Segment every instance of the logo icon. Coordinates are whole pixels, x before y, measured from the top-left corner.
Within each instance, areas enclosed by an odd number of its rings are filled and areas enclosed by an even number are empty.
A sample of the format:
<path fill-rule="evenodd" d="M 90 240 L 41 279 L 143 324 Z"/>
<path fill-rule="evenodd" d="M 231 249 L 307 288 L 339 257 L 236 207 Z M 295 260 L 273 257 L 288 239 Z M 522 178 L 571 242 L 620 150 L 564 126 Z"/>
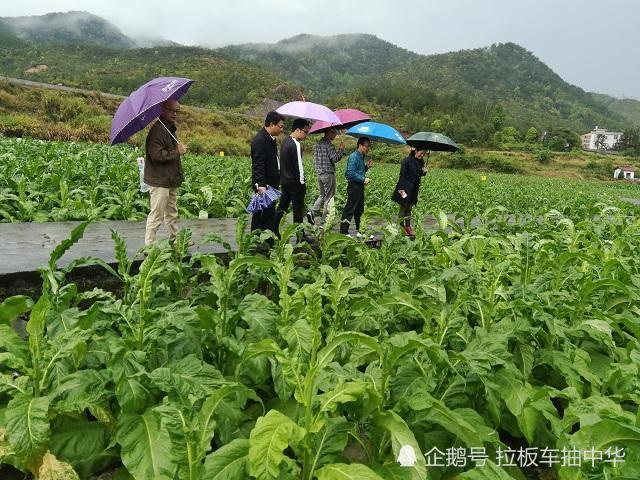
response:
<path fill-rule="evenodd" d="M 416 464 L 417 460 L 415 452 L 411 445 L 403 445 L 400 450 L 398 456 L 397 461 L 401 467 L 412 467 Z"/>

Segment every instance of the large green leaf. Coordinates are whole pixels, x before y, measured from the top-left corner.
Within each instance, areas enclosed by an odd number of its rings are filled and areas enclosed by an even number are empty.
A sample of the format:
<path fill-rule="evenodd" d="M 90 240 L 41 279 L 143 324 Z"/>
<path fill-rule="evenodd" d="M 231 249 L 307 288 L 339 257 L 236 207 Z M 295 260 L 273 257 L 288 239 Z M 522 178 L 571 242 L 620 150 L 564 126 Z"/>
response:
<path fill-rule="evenodd" d="M 6 299 L 0 304 L 0 324 L 7 324 L 7 325 L 19 316 L 29 311 L 32 307 L 34 302 L 30 297 L 19 295 L 13 296 Z"/>
<path fill-rule="evenodd" d="M 116 439 L 121 448 L 121 459 L 128 471 L 138 480 L 173 480 L 177 467 L 171 460 L 172 443 L 168 431 L 161 429 L 160 417 L 152 410 L 149 410 L 142 415 L 136 414 L 123 414 L 118 420 Z"/>
<path fill-rule="evenodd" d="M 276 339 L 276 326 L 280 315 L 277 306 L 263 295 L 257 294 L 250 294 L 243 299 L 238 307 L 239 314 L 244 321 L 249 325 L 249 329 L 247 333 L 247 339 L 253 342 L 257 342 L 263 339 L 268 338 Z"/>
<path fill-rule="evenodd" d="M 24 372 L 29 362 L 29 352 L 26 342 L 22 340 L 15 330 L 9 326 L 0 324 L 0 366 L 4 365 L 9 368 L 22 372 Z"/>
<path fill-rule="evenodd" d="M 413 480 L 426 480 L 427 476 L 426 461 L 418 443 L 413 433 L 404 421 L 393 411 L 377 414 L 373 419 L 373 424 L 379 428 L 388 432 L 391 438 L 394 460 L 397 459 L 401 448 L 407 445 L 413 448 L 417 461 L 415 465 L 411 468 Z"/>
<path fill-rule="evenodd" d="M 345 464 L 338 463 L 327 465 L 315 473 L 318 480 L 385 480 L 372 470 L 364 465 L 358 464 Z"/>
<path fill-rule="evenodd" d="M 223 404 L 225 397 L 232 396 L 244 395 L 245 398 L 253 392 L 240 385 L 228 385 L 218 389 L 210 396 L 206 399 L 198 413 L 199 432 L 198 437 L 198 444 L 204 453 L 209 452 L 215 426 L 215 422 L 214 417 L 218 409 Z"/>
<path fill-rule="evenodd" d="M 341 383 L 331 390 L 321 395 L 317 398 L 319 405 L 318 412 L 322 413 L 335 411 L 338 405 L 356 401 L 366 394 L 368 387 L 366 383 L 358 381 Z"/>
<path fill-rule="evenodd" d="M 77 473 L 86 477 L 104 468 L 118 458 L 116 452 L 109 448 L 111 441 L 111 436 L 107 428 L 102 423 L 94 421 L 90 422 L 81 417 L 58 416 L 51 426 L 52 433 L 49 443 L 50 451 L 60 460 L 72 465 Z"/>
<path fill-rule="evenodd" d="M 115 391 L 117 399 L 122 411 L 126 413 L 137 413 L 144 410 L 150 398 L 150 392 L 143 382 L 147 374 L 143 364 L 146 359 L 146 353 L 134 350 L 132 351 L 121 351 L 112 357 L 110 364 L 111 370 L 116 387 Z"/>
<path fill-rule="evenodd" d="M 204 478 L 211 480 L 244 480 L 248 478 L 249 448 L 250 442 L 246 439 L 235 439 L 207 456 L 204 465 Z"/>
<path fill-rule="evenodd" d="M 358 343 L 366 346 L 377 353 L 381 356 L 382 352 L 377 340 L 364 334 L 356 332 L 344 332 L 337 335 L 321 350 L 317 353 L 317 362 L 319 370 L 323 369 L 331 362 L 339 347 L 346 343 Z"/>
<path fill-rule="evenodd" d="M 140 266 L 139 273 L 136 278 L 137 290 L 137 298 L 143 315 L 152 294 L 152 286 L 156 278 L 166 270 L 166 262 L 171 259 L 172 252 L 167 250 L 161 250 L 158 248 L 152 248 L 148 255 Z"/>
<path fill-rule="evenodd" d="M 50 433 L 49 416 L 48 418 L 49 402 L 47 397 L 34 397 L 21 393 L 9 402 L 5 415 L 7 438 L 20 459 L 35 459 L 42 455 L 46 448 Z"/>
<path fill-rule="evenodd" d="M 31 385 L 30 386 L 31 381 L 29 377 L 25 376 L 20 376 L 14 379 L 12 374 L 0 374 L 0 393 L 5 392 L 11 392 L 12 397 L 17 393 L 26 394 L 32 390 Z"/>
<path fill-rule="evenodd" d="M 203 465 L 201 461 L 204 457 L 204 452 L 200 455 L 197 448 L 194 433 L 198 425 L 191 421 L 192 412 L 184 411 L 179 404 L 171 403 L 159 405 L 152 410 L 161 416 L 161 423 L 160 430 L 168 432 L 171 444 L 170 455 L 170 461 L 178 467 L 176 475 L 178 478 L 186 480 L 193 480 L 201 478 Z"/>
<path fill-rule="evenodd" d="M 329 463 L 334 462 L 339 459 L 347 444 L 349 438 L 348 434 L 355 427 L 343 417 L 325 418 L 323 429 L 312 434 L 311 441 L 312 446 L 311 450 L 313 457 L 311 464 L 311 471 L 314 471 Z"/>
<path fill-rule="evenodd" d="M 259 480 L 277 479 L 281 471 L 281 463 L 285 462 L 290 465 L 293 461 L 282 452 L 290 445 L 295 446 L 303 439 L 306 431 L 277 410 L 271 410 L 264 416 L 259 418 L 250 434 L 250 447 L 249 451 L 250 473 Z"/>
<path fill-rule="evenodd" d="M 623 447 L 628 450 L 633 449 L 637 451 L 640 457 L 640 427 L 635 426 L 608 419 L 605 419 L 594 424 L 584 426 L 577 432 L 570 437 L 570 443 L 577 448 L 588 449 L 595 448 L 596 451 L 606 451 L 608 447 L 616 446 Z"/>
<path fill-rule="evenodd" d="M 418 391 L 407 392 L 406 403 L 411 409 L 422 413 L 420 420 L 427 421 L 440 425 L 448 431 L 454 434 L 470 447 L 482 445 L 484 441 L 477 431 L 474 426 L 467 422 L 465 418 L 449 408 L 440 401 L 434 398 L 425 391 L 422 390 Z"/>
<path fill-rule="evenodd" d="M 168 364 L 164 367 L 155 370 L 149 374 L 149 378 L 154 382 L 155 386 L 167 393 L 175 393 L 181 398 L 186 399 L 189 395 L 193 395 L 197 397 L 203 397 L 212 393 L 215 389 L 219 388 L 226 383 L 221 373 L 214 367 L 201 360 L 194 355 L 188 355 L 188 356 Z"/>
<path fill-rule="evenodd" d="M 283 327 L 281 333 L 288 345 L 290 350 L 294 353 L 300 354 L 301 351 L 305 354 L 305 358 L 310 353 L 313 339 L 313 330 L 307 321 L 303 319 L 300 319 L 291 325 L 286 327 Z"/>

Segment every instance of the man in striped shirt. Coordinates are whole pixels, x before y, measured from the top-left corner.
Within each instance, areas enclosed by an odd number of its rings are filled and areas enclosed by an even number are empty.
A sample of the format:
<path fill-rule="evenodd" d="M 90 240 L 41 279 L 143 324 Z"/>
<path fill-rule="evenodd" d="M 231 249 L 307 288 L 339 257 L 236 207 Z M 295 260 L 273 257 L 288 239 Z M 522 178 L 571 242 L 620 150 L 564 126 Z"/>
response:
<path fill-rule="evenodd" d="M 319 191 L 319 195 L 311 209 L 307 214 L 307 220 L 314 225 L 316 215 L 321 214 L 320 224 L 324 223 L 330 201 L 335 195 L 336 188 L 335 165 L 344 155 L 345 146 L 343 142 L 339 145 L 337 151 L 332 142 L 337 136 L 337 128 L 330 128 L 325 133 L 323 138 L 314 146 L 314 165 L 316 172 Z"/>

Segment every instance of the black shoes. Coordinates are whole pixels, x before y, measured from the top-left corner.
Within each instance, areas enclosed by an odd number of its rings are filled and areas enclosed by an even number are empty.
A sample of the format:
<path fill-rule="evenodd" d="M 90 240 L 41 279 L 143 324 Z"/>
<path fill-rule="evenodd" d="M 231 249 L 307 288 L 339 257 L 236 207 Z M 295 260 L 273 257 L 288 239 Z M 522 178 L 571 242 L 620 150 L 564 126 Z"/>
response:
<path fill-rule="evenodd" d="M 310 224 L 315 225 L 315 217 L 312 211 L 308 211 L 306 215 L 306 219 Z"/>

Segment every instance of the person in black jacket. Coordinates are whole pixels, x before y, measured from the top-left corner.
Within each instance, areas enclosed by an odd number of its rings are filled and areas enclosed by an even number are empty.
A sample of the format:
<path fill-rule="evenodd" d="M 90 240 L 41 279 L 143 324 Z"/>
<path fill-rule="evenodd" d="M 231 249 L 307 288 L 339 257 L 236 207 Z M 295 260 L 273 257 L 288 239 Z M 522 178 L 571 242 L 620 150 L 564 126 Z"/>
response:
<path fill-rule="evenodd" d="M 276 138 L 282 132 L 284 125 L 284 118 L 278 112 L 272 111 L 266 115 L 264 126 L 256 135 L 251 144 L 252 174 L 252 183 L 257 193 L 264 194 L 268 185 L 278 190 L 280 181 L 279 161 L 277 149 Z M 269 208 L 253 214 L 251 222 L 251 230 L 270 230 L 277 232 L 274 228 L 275 210 L 275 202 Z"/>
<path fill-rule="evenodd" d="M 421 179 L 427 172 L 427 168 L 424 163 L 423 159 L 427 151 L 412 149 L 409 155 L 403 161 L 401 165 L 400 175 L 391 199 L 400 205 L 399 214 L 399 218 L 400 224 L 407 236 L 414 236 L 415 232 L 411 226 L 411 213 L 413 206 L 417 204 Z"/>
<path fill-rule="evenodd" d="M 306 119 L 296 118 L 293 123 L 291 134 L 283 142 L 281 147 L 280 168 L 280 181 L 282 194 L 277 209 L 274 230 L 278 234 L 280 222 L 288 210 L 291 204 L 293 207 L 293 223 L 302 223 L 304 217 L 306 189 L 304 167 L 302 161 L 302 147 L 299 143 L 306 138 L 309 132 L 310 124 Z"/>

